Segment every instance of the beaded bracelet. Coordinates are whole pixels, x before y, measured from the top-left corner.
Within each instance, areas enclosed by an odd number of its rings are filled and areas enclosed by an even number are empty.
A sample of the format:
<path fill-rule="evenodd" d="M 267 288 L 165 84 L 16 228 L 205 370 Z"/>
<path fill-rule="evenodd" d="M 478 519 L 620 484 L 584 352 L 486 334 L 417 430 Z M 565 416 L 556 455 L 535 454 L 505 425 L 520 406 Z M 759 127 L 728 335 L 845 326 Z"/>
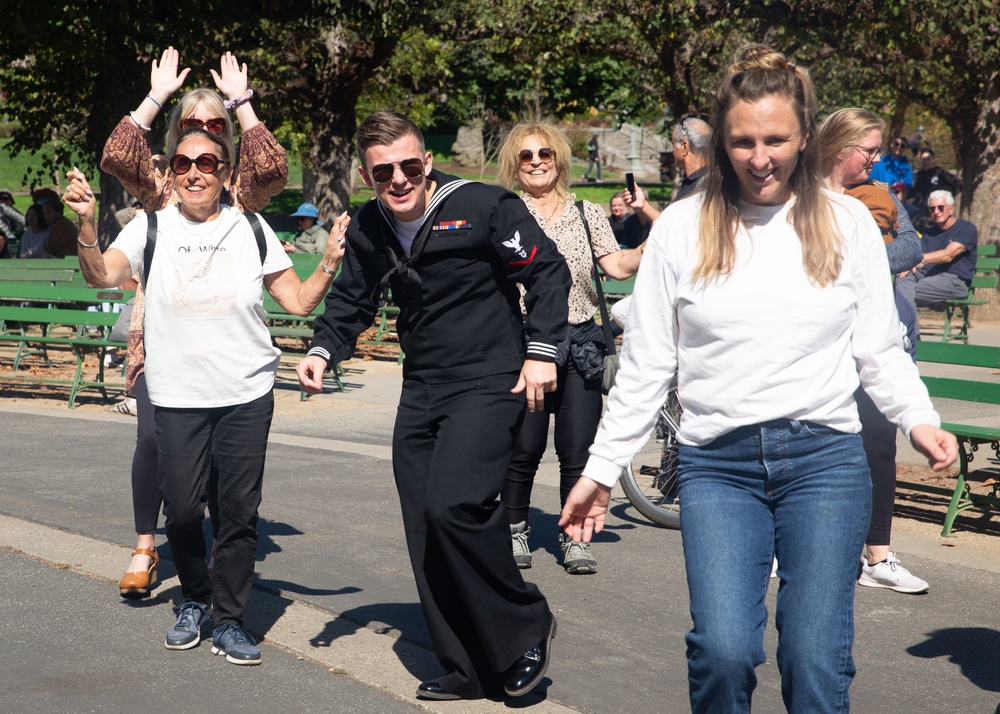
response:
<path fill-rule="evenodd" d="M 146 97 L 150 99 L 153 103 L 157 105 L 160 110 L 163 110 L 164 108 L 163 104 L 162 104 L 158 101 L 149 93 L 147 93 Z"/>

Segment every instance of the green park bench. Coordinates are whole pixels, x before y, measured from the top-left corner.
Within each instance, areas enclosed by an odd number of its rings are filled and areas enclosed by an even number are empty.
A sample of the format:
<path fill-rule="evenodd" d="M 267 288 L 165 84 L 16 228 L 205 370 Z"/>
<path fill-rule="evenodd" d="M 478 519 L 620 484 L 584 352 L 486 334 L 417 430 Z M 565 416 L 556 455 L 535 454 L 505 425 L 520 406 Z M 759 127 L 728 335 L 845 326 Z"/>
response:
<path fill-rule="evenodd" d="M 934 329 L 927 330 L 921 329 L 921 334 L 932 336 L 940 336 L 943 342 L 961 342 L 968 345 L 970 324 L 969 313 L 971 307 L 988 304 L 988 299 L 976 298 L 976 290 L 996 290 L 1000 281 L 1000 257 L 996 257 L 997 246 L 993 244 L 978 246 L 975 272 L 967 298 L 944 301 L 943 325 L 940 330 Z"/>
<path fill-rule="evenodd" d="M 109 348 L 127 348 L 127 343 L 111 341 L 108 336 L 118 317 L 117 312 L 89 311 L 88 307 L 112 303 L 125 303 L 134 295 L 133 291 L 85 288 L 63 283 L 48 285 L 27 281 L 0 281 L 0 343 L 16 346 L 10 372 L 0 369 L 0 380 L 70 387 L 69 407 L 73 409 L 78 392 L 85 389 L 97 389 L 108 400 L 108 388 L 123 388 L 125 384 L 109 383 L 105 377 L 104 358 Z M 22 361 L 31 354 L 41 354 L 47 366 L 51 366 L 47 348 L 53 346 L 69 347 L 77 362 L 73 379 L 58 379 L 37 375 L 17 373 Z M 98 354 L 98 370 L 95 379 L 89 380 L 84 377 L 84 358 L 86 350 L 96 350 Z"/>
<path fill-rule="evenodd" d="M 634 289 L 635 277 L 631 277 L 624 280 L 615 280 L 604 277 L 601 284 L 608 307 L 632 293 Z"/>
<path fill-rule="evenodd" d="M 989 495 L 973 493 L 968 483 L 969 467 L 981 445 L 986 445 L 1000 459 L 1000 430 L 994 417 L 987 425 L 968 423 L 942 423 L 942 428 L 955 435 L 959 444 L 959 471 L 954 489 L 922 483 L 897 481 L 897 488 L 951 497 L 942 528 L 942 537 L 951 537 L 956 517 L 962 512 L 973 507 L 1000 508 L 1000 481 L 993 484 Z M 994 370 L 1000 369 L 1000 347 L 920 341 L 917 347 L 917 360 L 924 362 L 984 368 Z M 921 377 L 933 399 L 945 399 L 973 403 L 1000 405 L 1000 382 L 925 376 Z"/>

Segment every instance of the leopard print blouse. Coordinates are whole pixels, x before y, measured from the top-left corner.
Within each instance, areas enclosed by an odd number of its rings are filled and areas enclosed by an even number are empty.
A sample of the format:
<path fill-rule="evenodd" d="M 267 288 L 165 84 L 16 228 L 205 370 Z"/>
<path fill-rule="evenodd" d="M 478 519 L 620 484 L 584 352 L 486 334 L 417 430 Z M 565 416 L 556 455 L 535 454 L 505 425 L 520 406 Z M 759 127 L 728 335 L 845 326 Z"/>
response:
<path fill-rule="evenodd" d="M 572 283 L 569 294 L 569 325 L 581 324 L 594 317 L 598 307 L 597 296 L 592 277 L 594 268 L 586 233 L 576 202 L 576 195 L 572 192 L 566 197 L 562 210 L 554 224 L 548 224 L 536 208 L 527 194 L 522 193 L 521 197 L 529 211 L 549 238 L 554 242 L 566 261 L 572 277 Z M 607 218 L 600 207 L 588 201 L 583 201 L 584 210 L 590 230 L 593 247 L 593 254 L 597 259 L 620 250 Z"/>

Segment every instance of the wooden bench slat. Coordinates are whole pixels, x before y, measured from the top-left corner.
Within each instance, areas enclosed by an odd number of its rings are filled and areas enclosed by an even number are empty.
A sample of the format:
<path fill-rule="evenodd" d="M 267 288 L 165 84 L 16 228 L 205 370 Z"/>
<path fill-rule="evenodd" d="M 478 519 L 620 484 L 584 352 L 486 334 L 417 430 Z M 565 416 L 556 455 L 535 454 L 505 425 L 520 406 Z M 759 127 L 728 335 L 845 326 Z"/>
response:
<path fill-rule="evenodd" d="M 990 404 L 1000 404 L 1000 383 L 979 382 L 975 381 L 942 377 L 936 377 L 922 376 L 921 378 L 927 387 L 930 396 L 935 397 Z"/>
<path fill-rule="evenodd" d="M 948 343 L 925 341 L 917 341 L 917 361 L 992 368 L 1000 368 L 1000 347 Z"/>
<path fill-rule="evenodd" d="M 979 441 L 985 441 L 990 442 L 1000 440 L 1000 429 L 996 428 L 968 425 L 949 423 L 942 423 L 941 428 L 952 433 L 956 436 Z"/>

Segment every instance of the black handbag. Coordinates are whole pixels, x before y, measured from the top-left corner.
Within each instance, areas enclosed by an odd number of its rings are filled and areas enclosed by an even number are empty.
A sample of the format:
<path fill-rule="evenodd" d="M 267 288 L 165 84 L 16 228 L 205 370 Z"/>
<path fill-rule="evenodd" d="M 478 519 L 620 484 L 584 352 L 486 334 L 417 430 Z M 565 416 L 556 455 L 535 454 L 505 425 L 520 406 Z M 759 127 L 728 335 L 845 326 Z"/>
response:
<path fill-rule="evenodd" d="M 601 392 L 607 396 L 613 386 L 619 365 L 619 359 L 610 325 L 610 321 L 592 242 L 590 228 L 584 212 L 583 200 L 576 202 L 586 233 L 591 256 L 594 266 L 593 278 L 595 282 L 601 319 L 601 326 L 604 334 L 607 353 L 605 357 L 605 364 L 602 379 Z"/>

